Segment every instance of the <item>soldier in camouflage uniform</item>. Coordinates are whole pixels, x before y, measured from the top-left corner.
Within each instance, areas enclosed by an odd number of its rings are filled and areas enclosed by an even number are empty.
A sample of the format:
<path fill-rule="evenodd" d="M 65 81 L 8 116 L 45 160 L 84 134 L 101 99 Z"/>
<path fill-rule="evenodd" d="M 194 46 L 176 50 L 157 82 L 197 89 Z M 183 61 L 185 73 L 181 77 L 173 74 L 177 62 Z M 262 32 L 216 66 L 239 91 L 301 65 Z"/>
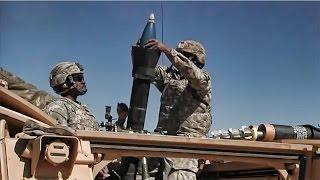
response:
<path fill-rule="evenodd" d="M 153 39 L 144 46 L 148 48 L 158 49 L 165 54 L 172 64 L 169 68 L 158 64 L 155 69 L 156 76 L 155 84 L 162 94 L 158 125 L 157 126 L 157 130 L 166 131 L 170 135 L 179 135 L 191 137 L 203 137 L 207 135 L 212 122 L 211 109 L 211 82 L 209 73 L 202 69 L 205 63 L 205 50 L 201 43 L 191 40 L 180 41 L 176 49 L 170 48 L 157 40 Z M 166 166 L 165 173 L 168 173 L 168 179 L 196 179 L 196 174 L 198 170 L 198 162 L 196 159 L 172 158 L 166 158 L 165 162 Z"/>
<path fill-rule="evenodd" d="M 81 103 L 76 100 L 79 95 L 84 95 L 87 91 L 87 90 L 83 75 L 83 70 L 82 66 L 78 63 L 70 62 L 61 62 L 56 65 L 52 70 L 49 77 L 50 85 L 57 94 L 61 95 L 61 97 L 53 100 L 43 109 L 48 114 L 53 118 L 57 120 L 59 124 L 70 127 L 75 130 L 99 130 L 99 126 L 95 118 L 90 112 L 87 107 L 82 105 Z"/>

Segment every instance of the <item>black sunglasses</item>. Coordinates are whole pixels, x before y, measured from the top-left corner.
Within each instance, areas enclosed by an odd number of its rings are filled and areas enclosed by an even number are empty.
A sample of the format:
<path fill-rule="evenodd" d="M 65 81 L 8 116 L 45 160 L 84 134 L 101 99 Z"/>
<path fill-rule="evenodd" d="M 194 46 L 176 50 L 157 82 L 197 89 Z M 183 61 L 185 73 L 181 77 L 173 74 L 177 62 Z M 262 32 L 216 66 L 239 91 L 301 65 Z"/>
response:
<path fill-rule="evenodd" d="M 180 51 L 181 55 L 182 54 L 189 59 L 195 58 L 194 57 L 194 55 L 193 54 L 188 52 Z"/>
<path fill-rule="evenodd" d="M 84 76 L 81 74 L 75 74 L 77 75 L 72 75 L 73 80 L 75 81 L 79 81 L 79 82 L 84 80 Z"/>

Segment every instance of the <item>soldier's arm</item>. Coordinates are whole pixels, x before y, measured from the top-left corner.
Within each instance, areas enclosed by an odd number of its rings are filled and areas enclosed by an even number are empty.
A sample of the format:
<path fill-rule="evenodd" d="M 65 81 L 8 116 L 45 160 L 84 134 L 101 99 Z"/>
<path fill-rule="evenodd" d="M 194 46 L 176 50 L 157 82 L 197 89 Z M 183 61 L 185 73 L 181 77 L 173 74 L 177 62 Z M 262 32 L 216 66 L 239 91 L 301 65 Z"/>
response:
<path fill-rule="evenodd" d="M 165 84 L 165 81 L 164 80 L 167 75 L 167 67 L 161 65 L 157 65 L 155 68 L 155 76 L 156 76 L 154 81 L 153 83 L 157 88 L 160 92 L 162 92 L 164 88 Z"/>
<path fill-rule="evenodd" d="M 51 117 L 56 120 L 57 120 L 58 124 L 60 124 L 62 126 L 68 126 L 67 118 L 68 120 L 67 110 L 63 104 L 50 103 L 42 110 L 45 112 Z"/>
<path fill-rule="evenodd" d="M 191 87 L 197 90 L 204 91 L 209 88 L 208 87 L 210 83 L 210 77 L 209 73 L 206 72 L 198 67 L 186 57 L 182 54 L 178 52 L 174 49 L 171 49 L 170 52 L 166 53 L 167 57 L 178 70 L 189 82 Z"/>
<path fill-rule="evenodd" d="M 179 71 L 185 78 L 189 80 L 190 84 L 190 86 L 196 90 L 201 91 L 209 91 L 208 87 L 210 82 L 210 77 L 208 73 L 204 73 L 204 71 L 198 67 L 186 57 L 174 49 L 169 47 L 155 39 L 150 39 L 145 46 L 147 48 L 154 48 L 158 49 L 164 53 L 170 61 Z"/>

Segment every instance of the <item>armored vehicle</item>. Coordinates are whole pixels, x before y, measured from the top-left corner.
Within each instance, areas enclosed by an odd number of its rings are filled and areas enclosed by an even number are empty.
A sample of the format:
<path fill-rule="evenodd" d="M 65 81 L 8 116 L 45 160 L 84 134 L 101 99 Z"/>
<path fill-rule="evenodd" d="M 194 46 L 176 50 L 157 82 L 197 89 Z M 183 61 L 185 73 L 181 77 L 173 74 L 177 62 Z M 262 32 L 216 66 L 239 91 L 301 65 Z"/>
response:
<path fill-rule="evenodd" d="M 290 140 L 283 139 L 276 142 L 269 142 L 205 138 L 195 138 L 148 134 L 136 134 L 121 132 L 91 131 L 77 131 L 73 133 L 57 127 L 55 121 L 49 117 L 38 108 L 24 99 L 0 86 L 0 157 L 1 180 L 33 179 L 55 179 L 86 180 L 93 179 L 102 168 L 109 162 L 122 156 L 139 157 L 190 157 L 206 160 L 198 175 L 200 179 L 297 179 L 314 180 L 318 179 L 320 165 L 319 154 L 320 140 Z"/>

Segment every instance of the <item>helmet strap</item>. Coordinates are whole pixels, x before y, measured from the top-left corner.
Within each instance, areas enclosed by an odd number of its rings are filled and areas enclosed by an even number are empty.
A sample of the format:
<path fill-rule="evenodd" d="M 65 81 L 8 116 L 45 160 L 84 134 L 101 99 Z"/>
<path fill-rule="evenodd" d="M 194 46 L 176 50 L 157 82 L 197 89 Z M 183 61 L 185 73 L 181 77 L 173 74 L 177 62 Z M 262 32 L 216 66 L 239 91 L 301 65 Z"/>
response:
<path fill-rule="evenodd" d="M 66 83 L 69 87 L 73 87 L 75 84 L 74 80 L 73 79 L 72 75 L 69 75 L 67 78 Z"/>
<path fill-rule="evenodd" d="M 64 96 L 62 95 L 64 95 L 74 88 L 75 88 L 74 85 L 75 83 L 72 77 L 73 76 L 68 76 L 64 84 L 59 87 L 55 87 L 54 90 L 54 91 L 60 95 Z"/>

